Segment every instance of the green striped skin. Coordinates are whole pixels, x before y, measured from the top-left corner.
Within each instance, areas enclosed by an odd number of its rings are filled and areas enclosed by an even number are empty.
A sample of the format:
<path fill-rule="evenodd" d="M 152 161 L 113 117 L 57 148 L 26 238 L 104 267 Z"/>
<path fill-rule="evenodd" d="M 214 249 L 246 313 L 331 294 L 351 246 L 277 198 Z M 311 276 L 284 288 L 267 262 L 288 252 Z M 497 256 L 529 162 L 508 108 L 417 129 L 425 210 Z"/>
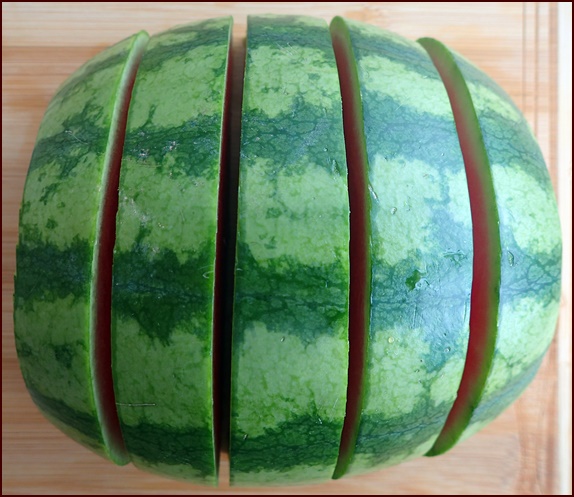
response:
<path fill-rule="evenodd" d="M 128 119 L 120 180 L 119 203 L 113 273 L 112 320 L 113 370 L 118 411 L 126 445 L 134 464 L 143 469 L 176 478 L 211 484 L 217 483 L 217 456 L 214 444 L 213 382 L 212 373 L 214 282 L 220 157 L 227 66 L 232 20 L 226 17 L 178 27 L 152 37 L 142 60 L 134 88 Z"/>
<path fill-rule="evenodd" d="M 100 53 L 75 72 L 60 88 L 50 103 L 40 127 L 26 182 L 21 209 L 15 285 L 15 338 L 22 372 L 31 396 L 45 416 L 68 435 L 97 453 L 120 464 L 128 463 L 128 457 L 120 441 L 114 439 L 104 422 L 107 414 L 99 403 L 95 370 L 95 298 L 97 269 L 97 250 L 96 241 L 101 225 L 101 207 L 117 131 L 130 77 L 148 38 L 145 33 L 140 33 Z"/>
<path fill-rule="evenodd" d="M 453 58 L 465 81 L 474 106 L 490 166 L 499 220 L 500 252 L 500 285 L 494 351 L 483 390 L 473 399 L 470 416 L 466 423 L 457 425 L 444 441 L 433 448 L 432 454 L 443 453 L 459 439 L 465 439 L 489 423 L 513 402 L 531 382 L 553 338 L 559 309 L 562 246 L 557 206 L 550 178 L 540 149 L 524 117 L 505 92 L 489 77 L 459 55 L 442 46 L 447 55 Z M 442 45 L 435 40 L 429 40 L 431 44 Z"/>
<path fill-rule="evenodd" d="M 439 434 L 456 396 L 466 357 L 473 254 L 471 217 L 465 170 L 449 100 L 440 78 L 426 52 L 418 45 L 393 34 L 361 23 L 337 18 L 333 29 L 349 31 L 351 51 L 355 58 L 364 119 L 370 218 L 371 282 L 370 293 L 371 307 L 361 413 L 354 453 L 350 458 L 348 473 L 356 474 L 398 463 L 425 454 Z"/>
<path fill-rule="evenodd" d="M 348 357 L 349 216 L 346 164 L 338 76 L 328 27 L 323 21 L 305 17 L 260 16 L 248 18 L 247 54 L 243 102 L 232 357 L 230 467 L 232 485 L 281 484 L 330 479 L 336 463 L 345 410 Z"/>

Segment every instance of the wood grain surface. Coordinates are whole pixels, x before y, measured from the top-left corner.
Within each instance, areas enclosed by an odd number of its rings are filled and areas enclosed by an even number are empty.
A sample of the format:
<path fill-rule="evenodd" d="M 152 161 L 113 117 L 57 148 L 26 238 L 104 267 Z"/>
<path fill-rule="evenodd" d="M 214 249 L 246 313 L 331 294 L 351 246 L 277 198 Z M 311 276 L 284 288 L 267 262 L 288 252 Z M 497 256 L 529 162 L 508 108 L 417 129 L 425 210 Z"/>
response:
<path fill-rule="evenodd" d="M 571 88 L 571 4 L 533 3 L 233 3 L 2 3 L 2 458 L 3 494 L 217 494 L 537 494 L 571 493 L 571 404 L 572 257 Z M 346 478 L 321 485 L 246 489 L 228 487 L 228 460 L 223 457 L 220 488 L 207 488 L 144 473 L 131 466 L 116 467 L 71 441 L 44 419 L 31 401 L 19 371 L 13 338 L 12 303 L 18 211 L 27 169 L 42 114 L 59 84 L 87 59 L 104 48 L 143 28 L 153 34 L 178 24 L 223 15 L 235 16 L 234 42 L 239 43 L 244 38 L 247 14 L 268 12 L 312 15 L 330 20 L 335 14 L 366 21 L 413 39 L 423 36 L 436 37 L 473 61 L 501 84 L 525 113 L 540 142 L 559 198 L 565 246 L 562 309 L 557 335 L 537 377 L 521 398 L 492 424 L 445 455 L 437 458 L 422 458 L 365 476 Z"/>

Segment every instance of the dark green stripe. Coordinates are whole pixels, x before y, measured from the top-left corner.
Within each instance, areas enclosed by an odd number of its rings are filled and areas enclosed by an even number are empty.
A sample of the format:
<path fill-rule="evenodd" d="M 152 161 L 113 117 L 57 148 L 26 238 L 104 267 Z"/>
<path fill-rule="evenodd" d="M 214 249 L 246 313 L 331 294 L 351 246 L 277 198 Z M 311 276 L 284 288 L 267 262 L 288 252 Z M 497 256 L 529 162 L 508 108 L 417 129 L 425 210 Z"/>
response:
<path fill-rule="evenodd" d="M 356 454 L 366 458 L 366 462 L 362 462 L 362 468 L 370 467 L 375 468 L 396 463 L 397 457 L 402 460 L 421 455 L 419 444 L 425 442 L 430 446 L 429 441 L 434 439 L 443 426 L 445 417 L 444 413 L 449 411 L 451 403 L 435 406 L 428 402 L 421 403 L 409 414 L 392 418 L 381 415 L 371 414 L 363 414 L 361 421 L 361 429 L 357 438 Z"/>
<path fill-rule="evenodd" d="M 245 243 L 238 243 L 237 253 L 242 269 L 237 286 L 235 312 L 236 330 L 233 337 L 235 346 L 240 346 L 244 330 L 240 323 L 259 321 L 265 322 L 268 330 L 294 334 L 306 345 L 313 343 L 322 335 L 332 335 L 347 313 L 346 301 L 348 289 L 343 278 L 335 276 L 341 273 L 340 264 L 336 263 L 313 267 L 305 266 L 286 257 L 278 258 L 264 267 L 259 266 Z"/>
<path fill-rule="evenodd" d="M 296 417 L 288 421 L 278 424 L 274 430 L 267 430 L 264 435 L 253 437 L 246 436 L 240 433 L 232 433 L 232 444 L 235 451 L 242 453 L 248 453 L 249 457 L 231 458 L 232 482 L 234 473 L 248 473 L 255 479 L 258 472 L 276 471 L 280 473 L 287 473 L 296 466 L 323 466 L 325 462 L 337 457 L 338 451 L 340 431 L 340 424 L 331 422 L 325 420 L 319 423 L 317 413 L 310 413 L 309 415 Z"/>
<path fill-rule="evenodd" d="M 487 422 L 492 421 L 512 404 L 524 391 L 533 380 L 540 367 L 546 353 L 531 363 L 522 365 L 521 373 L 508 380 L 502 388 L 489 396 L 483 396 L 473 412 L 472 424 Z M 496 357 L 494 360 L 504 360 L 504 358 Z M 508 364 L 509 372 L 512 368 L 512 364 Z"/>
<path fill-rule="evenodd" d="M 87 436 L 88 440 L 84 440 L 84 442 L 88 441 L 92 444 L 94 449 L 100 450 L 104 444 L 99 423 L 95 417 L 83 412 L 78 411 L 70 407 L 62 400 L 49 397 L 30 387 L 28 387 L 31 397 L 40 409 L 63 423 L 63 424 L 72 428 Z"/>
<path fill-rule="evenodd" d="M 198 47 L 206 47 L 210 46 L 219 47 L 227 43 L 229 28 L 229 24 L 223 24 L 218 27 L 209 28 L 209 24 L 213 23 L 212 19 L 204 22 L 181 26 L 162 33 L 157 36 L 176 35 L 182 35 L 181 41 L 176 43 L 156 44 L 146 51 L 141 63 L 139 70 L 140 74 L 148 73 L 162 70 L 162 65 L 174 58 L 179 57 L 183 57 L 191 50 Z M 221 73 L 225 72 L 226 68 L 225 60 L 222 60 Z M 190 35 L 195 33 L 198 37 L 190 38 L 185 38 L 183 35 Z"/>
<path fill-rule="evenodd" d="M 513 167 L 520 165 L 521 170 L 536 180 L 540 188 L 546 191 L 552 191 L 552 186 L 541 150 L 527 123 L 523 118 L 518 122 L 503 115 L 496 108 L 486 109 L 481 108 L 478 117 L 485 145 L 491 164 L 504 167 Z M 482 75 L 478 81 L 473 80 L 465 71 L 464 76 L 466 80 L 474 84 L 481 85 L 499 95 L 502 91 L 486 76 Z M 461 58 L 455 57 L 458 66 L 466 66 L 467 70 L 475 77 L 477 70 L 473 68 Z M 515 106 L 508 96 L 501 96 L 507 105 L 514 109 L 517 114 L 522 115 Z"/>
<path fill-rule="evenodd" d="M 409 333 L 422 334 L 423 339 L 428 342 L 429 352 L 421 357 L 420 368 L 427 373 L 440 371 L 448 360 L 460 345 L 462 323 L 468 322 L 470 305 L 470 293 L 467 272 L 463 267 L 457 267 L 458 262 L 454 262 L 444 255 L 438 254 L 435 262 L 426 265 L 425 270 L 414 269 L 413 260 L 405 259 L 393 266 L 383 261 L 373 261 L 373 284 L 371 322 L 371 340 L 382 330 L 398 330 L 403 336 L 408 347 Z M 468 265 L 472 260 L 472 254 L 465 254 L 463 264 Z"/>
<path fill-rule="evenodd" d="M 69 176 L 74 174 L 74 170 L 81 162 L 82 157 L 90 153 L 101 155 L 105 153 L 108 142 L 109 129 L 99 127 L 94 124 L 104 111 L 102 107 L 90 104 L 88 100 L 79 112 L 64 119 L 62 123 L 63 131 L 49 137 L 40 139 L 36 144 L 33 153 L 28 174 L 47 165 L 56 164 L 59 170 L 59 179 L 63 181 Z M 47 189 L 40 201 L 46 204 L 47 199 L 55 189 L 61 188 L 61 183 L 53 183 L 52 187 Z"/>
<path fill-rule="evenodd" d="M 168 174 L 175 182 L 183 176 L 190 178 L 215 179 L 218 174 L 218 169 L 214 165 L 218 161 L 220 150 L 221 115 L 206 116 L 200 115 L 192 118 L 177 126 L 171 127 L 159 127 L 155 125 L 153 113 L 155 109 L 152 107 L 148 120 L 143 126 L 128 133 L 125 140 L 123 161 L 132 161 L 142 167 L 147 166 L 152 167 L 157 174 L 164 176 Z"/>
<path fill-rule="evenodd" d="M 200 313 L 209 313 L 212 300 L 212 280 L 203 276 L 203 272 L 197 269 L 213 265 L 213 249 L 198 250 L 194 257 L 189 257 L 185 263 L 180 263 L 176 254 L 168 248 L 156 251 L 143 241 L 145 237 L 145 230 L 141 228 L 139 237 L 131 251 L 116 253 L 114 259 L 114 311 L 118 316 L 135 319 L 140 324 L 140 329 L 150 337 L 158 340 L 164 345 L 169 345 L 171 334 L 180 323 L 189 322 Z M 210 326 L 201 326 L 196 328 L 195 334 L 199 334 L 203 341 L 207 341 L 211 333 Z"/>
<path fill-rule="evenodd" d="M 404 67 L 405 71 L 416 73 L 426 78 L 437 79 L 437 74 L 433 65 L 424 59 L 419 52 L 406 45 L 399 35 L 386 31 L 380 30 L 375 33 L 375 28 L 369 27 L 372 31 L 368 33 L 357 28 L 357 22 L 353 22 L 349 27 L 352 33 L 352 42 L 357 64 L 358 66 L 365 57 L 378 56 L 382 56 L 392 62 L 399 64 Z M 394 36 L 397 40 L 392 40 Z"/>
<path fill-rule="evenodd" d="M 501 292 L 501 302 L 509 302 L 528 297 L 534 297 L 547 305 L 560 300 L 561 278 L 561 264 L 562 248 L 560 244 L 556 245 L 550 253 L 544 252 L 534 253 L 521 249 L 514 239 L 511 226 L 506 226 L 503 230 L 507 242 L 503 248 L 502 259 L 502 267 L 503 277 L 505 281 L 504 292 Z"/>
<path fill-rule="evenodd" d="M 323 27 L 313 26 L 300 22 L 300 16 L 249 16 L 249 47 L 251 50 L 263 46 L 269 46 L 273 48 L 286 47 L 296 47 L 311 48 L 314 50 L 320 50 L 324 52 L 326 60 L 331 60 L 334 58 L 332 44 L 330 38 Z M 247 56 L 249 59 L 249 51 Z"/>
<path fill-rule="evenodd" d="M 146 465 L 163 464 L 176 466 L 188 465 L 195 478 L 196 470 L 203 477 L 208 478 L 213 477 L 213 436 L 210 428 L 204 427 L 177 429 L 164 425 L 142 422 L 135 425 L 122 424 L 122 432 L 126 441 L 127 448 L 132 455 L 144 459 Z"/>
<path fill-rule="evenodd" d="M 15 299 L 14 304 L 16 309 L 32 310 L 33 302 L 39 300 L 53 302 L 71 295 L 77 299 L 84 299 L 88 293 L 91 274 L 91 265 L 92 249 L 87 240 L 75 239 L 69 247 L 61 249 L 51 244 L 43 243 L 36 245 L 29 243 L 23 243 L 19 244 L 16 251 L 17 261 L 17 271 L 15 279 Z"/>
<path fill-rule="evenodd" d="M 250 124 L 242 128 L 242 146 L 253 157 L 264 157 L 270 159 L 267 175 L 272 187 L 273 180 L 279 175 L 300 176 L 305 173 L 306 163 L 300 159 L 305 156 L 312 158 L 314 163 L 325 168 L 328 172 L 345 177 L 347 173 L 345 162 L 339 159 L 345 155 L 341 145 L 340 127 L 333 119 L 332 115 L 325 113 L 324 109 L 305 103 L 302 97 L 298 96 L 294 101 L 290 111 L 282 114 L 271 119 L 262 112 L 253 110 L 245 110 L 242 115 L 244 122 Z M 309 143 L 316 143 L 321 146 L 309 147 Z M 280 167 L 281 164 L 289 164 L 288 168 Z"/>
<path fill-rule="evenodd" d="M 105 71 L 124 64 L 129 52 L 128 46 L 127 49 L 106 58 L 97 55 L 95 59 L 89 61 L 83 66 L 62 85 L 57 92 L 51 101 L 61 100 L 65 100 L 73 97 L 77 93 L 83 91 L 87 88 L 90 79 L 101 71 Z M 125 43 L 123 41 L 119 43 Z M 112 48 L 111 46 L 108 50 Z"/>
<path fill-rule="evenodd" d="M 447 171 L 456 173 L 461 171 L 461 153 L 457 135 L 454 131 L 454 124 L 452 119 L 447 119 L 420 111 L 396 101 L 392 97 L 380 95 L 375 92 L 362 89 L 365 135 L 369 137 L 367 141 L 367 150 L 371 163 L 377 154 L 382 154 L 385 160 L 392 160 L 398 158 L 404 158 L 410 160 L 419 160 L 429 164 L 429 174 L 435 172 L 437 183 L 443 178 L 442 174 Z M 446 196 L 448 194 L 446 182 L 439 182 Z M 398 170 L 395 174 L 405 174 Z M 424 130 L 421 129 L 421 123 L 424 123 Z"/>

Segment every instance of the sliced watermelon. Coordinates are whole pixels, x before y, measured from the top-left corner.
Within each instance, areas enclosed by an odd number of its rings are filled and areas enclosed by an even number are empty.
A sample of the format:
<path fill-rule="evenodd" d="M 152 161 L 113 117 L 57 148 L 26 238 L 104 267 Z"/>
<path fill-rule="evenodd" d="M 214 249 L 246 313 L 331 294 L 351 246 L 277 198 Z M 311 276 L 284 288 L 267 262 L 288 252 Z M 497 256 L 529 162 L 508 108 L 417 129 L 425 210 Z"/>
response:
<path fill-rule="evenodd" d="M 122 465 L 130 460 L 145 471 L 215 485 L 229 417 L 230 483 L 264 485 L 316 482 L 395 464 L 417 456 L 440 454 L 491 421 L 520 394 L 535 374 L 554 333 L 560 294 L 561 240 L 555 197 L 540 150 L 522 115 L 495 82 L 435 40 L 422 39 L 419 44 L 362 23 L 335 18 L 330 33 L 324 21 L 303 16 L 249 17 L 241 136 L 228 137 L 231 18 L 220 18 L 178 27 L 151 38 L 142 32 L 93 58 L 64 84 L 51 102 L 41 126 L 26 183 L 21 210 L 14 306 L 16 344 L 23 374 L 31 396 L 48 419 L 77 441 Z M 224 145 L 240 141 L 239 175 Z"/>
<path fill-rule="evenodd" d="M 108 182 L 116 182 L 118 154 L 131 90 L 137 65 L 148 39 L 147 33 L 139 33 L 100 53 L 75 72 L 60 88 L 50 103 L 40 128 L 26 181 L 21 211 L 14 304 L 15 334 L 21 369 L 32 398 L 46 417 L 68 435 L 101 455 L 123 465 L 129 461 L 120 433 L 111 386 L 110 353 L 105 344 L 110 322 L 98 313 L 100 302 L 110 293 L 104 282 L 110 269 L 100 265 L 109 261 L 113 244 L 104 242 L 110 229 L 104 206 Z"/>
<path fill-rule="evenodd" d="M 475 279 L 484 280 L 484 295 L 476 295 L 474 286 L 471 310 L 471 344 L 459 395 L 443 431 L 429 453 L 435 455 L 445 452 L 459 440 L 466 438 L 490 422 L 516 399 L 532 380 L 553 337 L 557 318 L 560 298 L 561 240 L 558 212 L 552 186 L 543 157 L 527 122 L 505 92 L 485 74 L 436 40 L 423 39 L 419 42 L 428 50 L 441 74 L 463 131 L 460 136 L 481 164 L 470 187 L 478 190 L 473 207 L 480 213 L 475 222 L 482 235 L 477 242 L 486 246 L 481 251 L 483 257 L 475 265 Z"/>
<path fill-rule="evenodd" d="M 332 24 L 338 60 L 357 75 L 341 73 L 347 79 L 358 105 L 354 115 L 346 115 L 345 119 L 362 119 L 366 157 L 367 190 L 363 201 L 368 213 L 367 232 L 370 261 L 366 297 L 371 307 L 365 330 L 366 353 L 361 391 L 358 395 L 360 416 L 355 416 L 356 441 L 344 445 L 335 475 L 362 473 L 376 467 L 383 467 L 425 454 L 439 434 L 454 401 L 464 365 L 468 340 L 469 310 L 473 258 L 471 217 L 465 170 L 449 100 L 440 78 L 429 57 L 420 46 L 401 37 L 358 22 L 336 18 Z"/>
<path fill-rule="evenodd" d="M 334 55 L 327 25 L 323 20 L 293 16 L 259 16 L 248 18 L 247 55 L 244 85 L 238 211 L 236 269 L 232 351 L 230 469 L 232 484 L 280 484 L 330 479 L 335 467 L 345 411 L 348 357 L 349 239 L 349 206 L 340 92 Z"/>
<path fill-rule="evenodd" d="M 116 245 L 114 254 L 112 323 L 113 369 L 119 417 L 126 445 L 134 464 L 144 469 L 173 477 L 213 484 L 217 481 L 217 454 L 214 429 L 214 390 L 212 364 L 214 345 L 214 306 L 219 186 L 226 84 L 232 20 L 227 17 L 177 27 L 152 37 L 142 60 L 134 88 L 128 119 L 120 182 Z"/>

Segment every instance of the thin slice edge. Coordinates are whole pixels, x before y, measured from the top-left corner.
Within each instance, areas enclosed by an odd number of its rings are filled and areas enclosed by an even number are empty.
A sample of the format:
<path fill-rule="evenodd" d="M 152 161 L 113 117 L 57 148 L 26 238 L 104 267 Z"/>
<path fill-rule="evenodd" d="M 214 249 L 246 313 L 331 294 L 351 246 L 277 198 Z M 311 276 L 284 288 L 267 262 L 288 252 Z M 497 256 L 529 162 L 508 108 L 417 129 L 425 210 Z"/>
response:
<path fill-rule="evenodd" d="M 472 221 L 474 254 L 470 315 L 470 337 L 464 370 L 457 396 L 441 432 L 427 456 L 439 455 L 449 450 L 459 441 L 472 416 L 475 407 L 480 401 L 492 363 L 497 335 L 497 324 L 501 275 L 501 246 L 498 214 L 490 164 L 472 99 L 464 78 L 451 53 L 442 43 L 430 38 L 422 38 L 417 40 L 429 54 L 443 81 L 451 104 L 459 137 L 468 182 Z"/>

